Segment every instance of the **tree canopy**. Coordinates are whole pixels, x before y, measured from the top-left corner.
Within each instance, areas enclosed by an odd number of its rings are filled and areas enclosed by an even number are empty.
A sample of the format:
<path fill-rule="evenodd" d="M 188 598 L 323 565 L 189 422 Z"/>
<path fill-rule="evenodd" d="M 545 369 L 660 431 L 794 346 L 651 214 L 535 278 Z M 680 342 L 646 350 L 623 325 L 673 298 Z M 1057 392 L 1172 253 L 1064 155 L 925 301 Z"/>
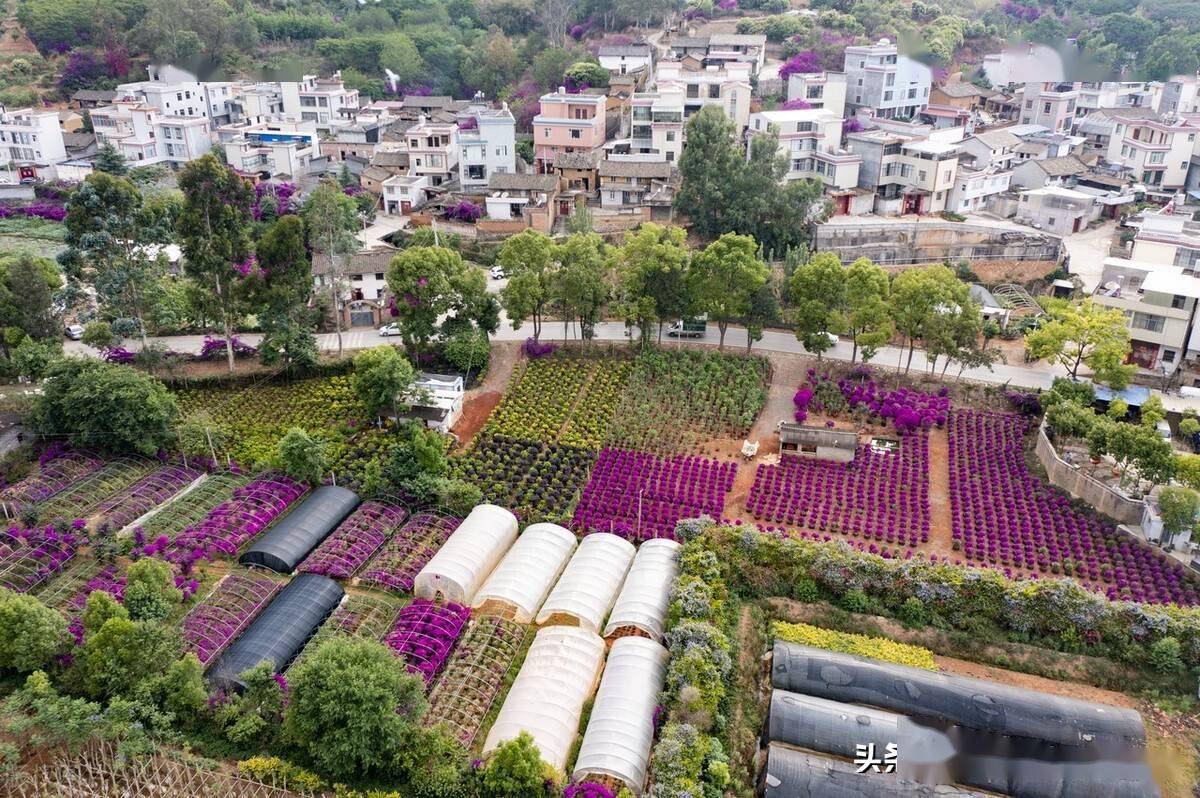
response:
<path fill-rule="evenodd" d="M 1120 310 L 1097 305 L 1088 298 L 1079 304 L 1061 303 L 1051 307 L 1048 312 L 1049 320 L 1026 337 L 1026 345 L 1030 355 L 1036 358 L 1046 359 L 1067 369 L 1072 378 L 1077 377 L 1079 368 L 1084 365 L 1091 369 L 1096 380 L 1118 389 L 1127 385 L 1135 367 L 1124 364 L 1130 350 L 1130 335 L 1125 316 Z"/>

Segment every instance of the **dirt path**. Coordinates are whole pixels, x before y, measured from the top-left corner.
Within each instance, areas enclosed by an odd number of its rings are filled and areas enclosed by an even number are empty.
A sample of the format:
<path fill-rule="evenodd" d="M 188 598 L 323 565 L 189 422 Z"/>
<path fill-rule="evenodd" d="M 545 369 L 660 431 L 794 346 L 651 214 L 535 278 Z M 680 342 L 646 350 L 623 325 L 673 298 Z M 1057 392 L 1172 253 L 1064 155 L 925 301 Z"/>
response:
<path fill-rule="evenodd" d="M 1114 691 L 1075 682 L 1061 681 L 939 655 L 934 655 L 934 661 L 943 673 L 992 681 L 1023 689 L 1038 691 L 1065 697 L 1129 708 L 1138 708 L 1138 702 L 1130 696 Z"/>
<path fill-rule="evenodd" d="M 452 453 L 461 454 L 468 450 L 472 441 L 485 424 L 494 408 L 498 405 L 511 380 L 520 360 L 519 344 L 507 342 L 492 344 L 488 370 L 482 382 L 465 393 L 462 414 L 452 431 L 459 437 L 460 443 Z"/>
<path fill-rule="evenodd" d="M 920 549 L 927 554 L 935 554 L 941 559 L 950 558 L 956 555 L 952 548 L 952 518 L 949 493 L 949 473 L 948 462 L 949 452 L 948 433 L 942 429 L 932 429 L 929 434 L 929 494 L 930 516 L 930 540 Z"/>

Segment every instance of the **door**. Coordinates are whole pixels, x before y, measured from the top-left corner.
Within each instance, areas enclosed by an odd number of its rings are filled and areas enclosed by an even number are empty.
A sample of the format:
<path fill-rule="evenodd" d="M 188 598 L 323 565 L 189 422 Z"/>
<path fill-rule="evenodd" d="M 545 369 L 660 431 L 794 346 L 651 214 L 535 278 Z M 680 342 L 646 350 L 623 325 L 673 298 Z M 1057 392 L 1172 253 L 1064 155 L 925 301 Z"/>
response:
<path fill-rule="evenodd" d="M 837 197 L 837 206 L 839 215 L 849 215 L 850 195 L 844 195 Z"/>
<path fill-rule="evenodd" d="M 407 200 L 402 200 L 400 205 L 401 209 L 401 214 L 406 215 L 410 214 L 412 210 L 412 205 L 411 201 Z"/>
<path fill-rule="evenodd" d="M 1074 221 L 1073 228 L 1073 232 L 1077 233 L 1081 230 L 1083 221 L 1082 217 L 1077 217 Z"/>
<path fill-rule="evenodd" d="M 350 315 L 350 325 L 353 327 L 369 327 L 374 326 L 375 322 L 374 312 L 368 309 L 366 310 L 351 310 Z"/>
<path fill-rule="evenodd" d="M 569 216 L 571 212 L 570 201 L 568 200 L 560 200 L 558 214 L 561 216 Z"/>

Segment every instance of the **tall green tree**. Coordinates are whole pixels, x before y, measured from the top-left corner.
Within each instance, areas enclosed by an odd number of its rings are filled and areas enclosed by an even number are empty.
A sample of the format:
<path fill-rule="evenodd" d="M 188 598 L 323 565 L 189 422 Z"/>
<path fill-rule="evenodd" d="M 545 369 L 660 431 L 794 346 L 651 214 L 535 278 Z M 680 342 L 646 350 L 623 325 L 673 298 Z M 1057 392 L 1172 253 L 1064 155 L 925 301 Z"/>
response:
<path fill-rule="evenodd" d="M 288 476 L 313 486 L 318 485 L 328 467 L 328 463 L 325 452 L 326 447 L 324 442 L 313 438 L 307 431 L 299 427 L 291 427 L 278 442 L 275 455 L 278 465 Z"/>
<path fill-rule="evenodd" d="M 412 389 L 416 375 L 410 362 L 393 347 L 385 345 L 363 350 L 354 356 L 354 371 L 351 377 L 351 385 L 357 397 L 369 414 L 378 416 L 383 410 L 390 408 L 395 416 L 404 398 Z"/>
<path fill-rule="evenodd" d="M 288 214 L 278 218 L 266 230 L 255 246 L 258 269 L 250 283 L 251 300 L 258 308 L 259 319 L 264 332 L 264 339 L 259 348 L 261 361 L 267 365 L 284 364 L 288 370 L 312 367 L 318 360 L 318 347 L 311 331 L 315 312 L 308 306 L 312 291 L 312 273 L 305 243 L 304 223 L 299 216 Z"/>
<path fill-rule="evenodd" d="M 484 794 L 489 798 L 522 798 L 544 794 L 547 769 L 530 734 L 523 731 L 516 737 L 501 744 L 493 754 L 483 773 Z"/>
<path fill-rule="evenodd" d="M 123 176 L 127 174 L 128 170 L 126 159 L 112 143 L 106 141 L 99 148 L 94 163 L 94 167 L 98 172 L 116 176 Z"/>
<path fill-rule="evenodd" d="M 382 644 L 367 640 L 336 637 L 322 643 L 289 672 L 290 700 L 284 715 L 284 735 L 295 745 L 302 749 L 322 771 L 335 778 L 360 777 L 386 772 L 427 710 L 421 678 L 409 673 L 403 661 Z"/>
<path fill-rule="evenodd" d="M 904 371 L 908 372 L 917 342 L 924 338 L 927 330 L 939 313 L 945 309 L 964 305 L 969 302 L 969 290 L 948 267 L 936 266 L 907 269 L 896 276 L 891 286 L 890 307 L 892 320 L 897 331 L 904 336 L 907 347 L 907 355 Z"/>
<path fill-rule="evenodd" d="M 750 307 L 745 318 L 747 334 L 747 354 L 751 352 L 753 344 L 762 339 L 764 329 L 767 323 L 779 318 L 779 303 L 775 287 L 772 280 L 768 279 L 751 298 Z"/>
<path fill-rule="evenodd" d="M 846 269 L 844 330 L 852 338 L 853 346 L 851 363 L 855 362 L 861 349 L 863 362 L 871 360 L 881 346 L 885 345 L 894 332 L 888 310 L 890 283 L 886 270 L 865 258 L 858 258 Z"/>
<path fill-rule="evenodd" d="M 691 221 L 693 232 L 705 239 L 713 239 L 730 230 L 740 231 L 733 219 L 739 215 L 737 210 L 744 199 L 739 193 L 740 175 L 745 163 L 735 146 L 736 131 L 733 123 L 719 106 L 705 106 L 690 118 L 686 126 L 687 145 L 679 160 L 681 185 L 675 199 L 675 207 Z"/>
<path fill-rule="evenodd" d="M 177 232 L 185 260 L 185 272 L 194 284 L 206 314 L 219 320 L 225 337 L 228 368 L 233 373 L 235 366 L 232 339 L 242 295 L 238 265 L 248 262 L 250 251 L 251 208 L 253 193 L 248 183 L 210 153 L 186 164 L 177 181 L 185 199 L 177 221 Z"/>
<path fill-rule="evenodd" d="M 55 655 L 65 652 L 71 642 L 66 620 L 62 614 L 48 607 L 36 598 L 0 588 L 0 661 L 2 669 L 25 673 L 47 666 Z"/>
<path fill-rule="evenodd" d="M 1158 508 L 1166 534 L 1163 539 L 1164 544 L 1169 545 L 1178 534 L 1195 530 L 1200 507 L 1200 494 L 1188 488 L 1175 486 L 1168 486 L 1161 489 L 1157 498 Z"/>
<path fill-rule="evenodd" d="M 59 257 L 68 278 L 92 286 L 103 304 L 114 316 L 135 318 L 139 322 L 142 345 L 146 345 L 146 317 L 154 300 L 153 292 L 164 270 L 156 254 L 156 247 L 171 242 L 170 218 L 143 207 L 142 193 L 126 178 L 95 171 L 69 197 L 65 220 L 67 249 Z"/>
<path fill-rule="evenodd" d="M 601 312 L 609 296 L 609 286 L 607 280 L 607 248 L 600 236 L 594 233 L 574 233 L 557 247 L 557 258 L 561 266 L 555 277 L 553 291 L 563 319 L 565 341 L 569 321 L 573 320 L 579 324 L 580 336 L 585 341 L 593 338 L 595 325 L 600 319 Z"/>
<path fill-rule="evenodd" d="M 695 307 L 717 323 L 719 334 L 719 349 L 723 350 L 724 341 L 729 323 L 748 314 L 753 296 L 768 281 L 770 270 L 757 256 L 757 245 L 751 237 L 727 233 L 693 256 L 688 275 L 689 290 Z"/>
<path fill-rule="evenodd" d="M 982 327 L 981 307 L 968 296 L 966 300 L 942 306 L 931 318 L 923 333 L 923 343 L 927 356 L 930 373 L 935 372 L 939 359 L 945 358 L 942 370 L 943 375 L 952 361 L 968 365 L 974 362 L 975 351 L 979 349 L 978 340 Z"/>
<path fill-rule="evenodd" d="M 325 256 L 325 261 L 328 265 L 322 276 L 330 292 L 337 339 L 339 358 L 343 353 L 341 302 L 348 289 L 347 278 L 347 257 L 357 251 L 360 245 L 354 233 L 358 225 L 357 206 L 353 199 L 346 195 L 336 181 L 326 179 L 310 195 L 303 208 L 303 215 L 308 231 L 308 240 L 314 253 Z"/>
<path fill-rule="evenodd" d="M 816 354 L 819 360 L 824 352 L 834 346 L 830 336 L 843 331 L 847 301 L 846 270 L 836 253 L 823 252 L 813 255 L 808 262 L 798 266 L 793 274 L 789 283 L 791 300 L 795 307 L 795 335 L 807 351 Z"/>
<path fill-rule="evenodd" d="M 53 300 L 53 292 L 61 287 L 62 280 L 59 270 L 53 261 L 23 253 L 18 255 L 0 258 L 0 326 L 17 328 L 30 337 L 38 341 L 58 341 L 62 334 Z"/>
<path fill-rule="evenodd" d="M 1135 367 L 1124 363 L 1131 350 L 1130 335 L 1125 316 L 1120 310 L 1097 305 L 1088 299 L 1077 305 L 1065 303 L 1049 308 L 1049 321 L 1027 335 L 1026 346 L 1030 355 L 1063 366 L 1073 378 L 1077 377 L 1079 367 L 1085 365 L 1092 369 L 1095 380 L 1119 389 L 1127 384 Z"/>
<path fill-rule="evenodd" d="M 663 323 L 679 318 L 691 312 L 691 304 L 686 277 L 690 256 L 686 243 L 686 232 L 681 228 L 648 222 L 626 235 L 622 244 L 611 251 L 611 271 L 615 272 L 620 303 L 627 324 L 637 324 L 643 344 L 648 342 L 651 324 L 658 324 L 660 343 Z"/>
<path fill-rule="evenodd" d="M 531 320 L 533 325 L 533 337 L 535 341 L 540 337 L 544 315 L 553 301 L 554 282 L 560 266 L 554 242 L 545 234 L 535 230 L 527 229 L 505 241 L 497 256 L 497 263 L 503 267 L 508 276 L 508 283 L 500 290 L 501 303 L 515 330 L 527 320 Z"/>
<path fill-rule="evenodd" d="M 473 281 L 468 275 L 468 268 L 457 251 L 444 247 L 410 246 L 392 258 L 387 275 L 388 286 L 397 299 L 398 322 L 402 340 L 411 358 L 424 353 L 431 339 L 438 330 L 438 319 L 458 303 L 466 293 L 470 292 Z"/>

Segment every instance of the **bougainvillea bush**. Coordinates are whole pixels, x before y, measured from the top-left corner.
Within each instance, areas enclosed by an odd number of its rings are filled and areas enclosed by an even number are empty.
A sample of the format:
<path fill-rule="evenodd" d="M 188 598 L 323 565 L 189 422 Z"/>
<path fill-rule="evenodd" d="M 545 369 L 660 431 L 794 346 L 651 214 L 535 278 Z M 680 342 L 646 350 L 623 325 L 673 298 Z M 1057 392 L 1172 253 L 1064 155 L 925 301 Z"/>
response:
<path fill-rule="evenodd" d="M 367 501 L 362 504 L 327 537 L 314 552 L 309 555 L 300 566 L 301 571 L 322 574 L 333 578 L 346 579 L 353 575 L 384 543 L 391 534 L 404 523 L 409 514 L 405 508 L 374 501 Z"/>
<path fill-rule="evenodd" d="M 421 512 L 411 517 L 368 562 L 361 574 L 360 579 L 364 584 L 393 592 L 410 593 L 416 576 L 459 525 L 460 519 L 431 512 Z"/>
<path fill-rule="evenodd" d="M 203 666 L 209 664 L 248 626 L 267 605 L 283 584 L 263 574 L 246 572 L 235 572 L 227 575 L 181 620 L 181 630 L 186 651 L 196 654 Z"/>
<path fill-rule="evenodd" d="M 19 514 L 22 508 L 44 501 L 70 487 L 86 476 L 102 467 L 104 461 L 94 454 L 70 449 L 61 445 L 52 445 L 40 457 L 36 470 L 16 484 L 7 486 L 0 494 L 0 499 L 13 515 Z"/>
<path fill-rule="evenodd" d="M 1008 413 L 957 409 L 950 415 L 950 493 L 954 544 L 968 560 L 1002 568 L 1007 576 L 1026 573 L 1074 576 L 1087 588 L 1105 593 L 1110 599 L 1124 598 L 1140 602 L 1191 605 L 1200 603 L 1200 579 L 1182 564 L 1117 529 L 1112 522 L 1075 510 L 1068 496 L 1056 491 L 1029 471 L 1025 458 L 1024 437 L 1032 422 L 1028 418 Z"/>
<path fill-rule="evenodd" d="M 732 487 L 736 472 L 736 463 L 689 456 L 659 457 L 644 453 L 605 448 L 600 454 L 574 514 L 572 526 L 580 530 L 610 532 L 635 540 L 674 536 L 675 525 L 679 520 L 704 514 L 719 517 L 724 509 L 725 495 Z"/>
<path fill-rule="evenodd" d="M 790 529 L 799 528 L 814 532 L 844 534 L 872 546 L 888 548 L 892 545 L 915 547 L 928 540 L 930 525 L 928 435 L 920 432 L 902 437 L 894 450 L 876 448 L 868 444 L 860 445 L 852 462 L 840 463 L 812 458 L 789 456 L 776 465 L 759 464 L 746 506 L 747 511 L 755 518 Z"/>
<path fill-rule="evenodd" d="M 664 454 L 702 454 L 705 444 L 713 438 L 744 438 L 766 401 L 769 364 L 765 359 L 697 350 L 666 350 L 648 349 L 637 356 L 623 399 L 615 413 L 605 441 L 608 446 Z"/>
<path fill-rule="evenodd" d="M 218 505 L 232 498 L 235 491 L 253 480 L 253 476 L 235 471 L 223 471 L 207 475 L 197 486 L 167 503 L 135 528 L 146 539 L 154 539 L 163 536 L 172 539 L 189 527 L 200 522 Z"/>
<path fill-rule="evenodd" d="M 442 604 L 418 598 L 400 611 L 392 630 L 385 639 L 386 644 L 405 659 L 410 671 L 420 675 L 428 687 L 445 664 L 470 615 L 470 608 L 452 603 Z"/>
<path fill-rule="evenodd" d="M 79 480 L 70 487 L 55 495 L 37 507 L 39 518 L 46 521 L 67 518 L 90 518 L 104 502 L 125 493 L 140 480 L 158 468 L 158 463 L 153 461 L 122 458 L 106 462 L 97 470 Z"/>
<path fill-rule="evenodd" d="M 166 466 L 148 475 L 135 483 L 125 491 L 111 497 L 97 508 L 96 514 L 114 530 L 119 530 L 148 512 L 164 504 L 201 475 L 200 471 L 182 466 Z"/>
<path fill-rule="evenodd" d="M 85 542 L 78 533 L 83 525 L 75 524 L 72 531 L 61 531 L 50 525 L 26 529 L 13 525 L 0 534 L 0 586 L 19 593 L 27 592 L 41 585 L 60 573 L 75 555 L 78 547 Z"/>
<path fill-rule="evenodd" d="M 543 521 L 559 521 L 569 516 L 577 495 L 587 480 L 596 456 L 595 451 L 577 447 L 523 440 L 502 435 L 484 435 L 478 439 L 469 454 L 451 460 L 454 475 L 479 487 L 487 501 L 506 507 L 518 515 L 524 523 Z"/>

